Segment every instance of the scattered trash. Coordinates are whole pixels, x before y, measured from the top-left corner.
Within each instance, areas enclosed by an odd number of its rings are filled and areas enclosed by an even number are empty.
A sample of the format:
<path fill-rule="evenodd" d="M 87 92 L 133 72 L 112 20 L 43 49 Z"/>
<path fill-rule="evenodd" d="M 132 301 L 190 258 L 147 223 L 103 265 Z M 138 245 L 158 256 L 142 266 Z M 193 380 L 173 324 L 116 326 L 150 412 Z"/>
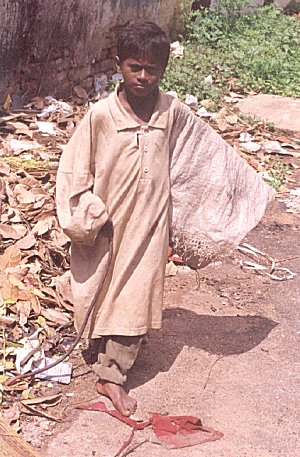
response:
<path fill-rule="evenodd" d="M 250 141 L 244 143 L 240 143 L 240 146 L 245 150 L 248 152 L 257 152 L 261 149 L 261 145 L 257 143 Z"/>
<path fill-rule="evenodd" d="M 187 105 L 191 108 L 196 110 L 198 107 L 198 99 L 197 97 L 190 94 L 187 94 L 185 98 L 185 104 Z"/>
<path fill-rule="evenodd" d="M 35 338 L 43 329 L 38 329 L 32 336 L 20 340 L 19 343 L 22 347 L 17 347 L 14 352 L 16 356 L 15 364 L 17 371 L 21 374 L 26 373 L 36 368 L 35 363 L 37 363 L 44 358 L 44 352 L 41 348 L 39 340 Z"/>
<path fill-rule="evenodd" d="M 101 75 L 99 76 L 95 76 L 94 79 L 94 87 L 95 93 L 101 95 L 105 92 L 108 85 L 108 77 L 105 75 Z"/>
<path fill-rule="evenodd" d="M 112 75 L 112 81 L 116 82 L 121 81 L 123 80 L 123 76 L 122 73 L 118 72 L 120 73 L 116 73 Z"/>
<path fill-rule="evenodd" d="M 212 85 L 213 83 L 213 79 L 212 75 L 210 75 L 206 77 L 203 81 L 204 84 L 208 85 Z"/>
<path fill-rule="evenodd" d="M 68 362 L 61 362 L 56 366 L 36 375 L 37 378 L 41 379 L 45 379 L 50 381 L 54 381 L 59 383 L 68 384 L 71 382 L 72 364 Z M 40 369 L 46 367 L 52 363 L 56 361 L 56 359 L 46 357 L 39 362 L 35 364 L 35 369 Z"/>
<path fill-rule="evenodd" d="M 36 115 L 41 118 L 46 118 L 50 116 L 50 114 L 56 113 L 58 112 L 64 114 L 73 114 L 73 109 L 71 105 L 66 102 L 56 100 L 56 99 L 50 96 L 44 98 L 47 102 L 47 105 L 43 108 L 40 114 Z"/>
<path fill-rule="evenodd" d="M 12 139 L 8 141 L 8 144 L 11 149 L 14 153 L 19 153 L 25 151 L 30 151 L 36 149 L 40 149 L 42 146 L 36 141 L 28 141 L 22 140 Z"/>
<path fill-rule="evenodd" d="M 180 41 L 178 41 L 171 43 L 171 47 L 170 45 L 171 51 L 171 56 L 175 58 L 183 58 L 184 54 L 184 47 L 178 42 Z"/>
<path fill-rule="evenodd" d="M 253 270 L 257 273 L 261 274 L 264 273 L 272 279 L 274 280 L 283 281 L 287 280 L 292 279 L 297 275 L 289 269 L 284 267 L 278 267 L 275 261 L 272 257 L 265 253 L 258 250 L 249 244 L 244 243 L 236 247 L 239 251 L 257 260 L 256 262 L 245 261 L 241 260 L 240 263 L 242 269 L 249 270 Z M 266 265 L 259 263 L 258 262 L 260 259 L 265 261 Z"/>
<path fill-rule="evenodd" d="M 270 154 L 289 155 L 295 157 L 300 158 L 300 152 L 296 152 L 285 149 L 282 146 L 278 141 L 266 141 L 262 143 L 262 146 L 266 153 Z"/>
<path fill-rule="evenodd" d="M 38 129 L 41 133 L 45 133 L 45 134 L 57 136 L 57 132 L 55 129 L 55 124 L 52 122 L 40 121 L 36 121 L 36 125 L 37 125 Z"/>
<path fill-rule="evenodd" d="M 78 409 L 104 412 L 133 428 L 129 438 L 117 453 L 115 457 L 119 456 L 127 449 L 133 438 L 136 430 L 143 430 L 147 427 L 151 426 L 156 436 L 166 449 L 180 449 L 189 446 L 197 445 L 220 439 L 225 435 L 223 433 L 203 426 L 201 419 L 191 416 L 174 416 L 162 415 L 158 413 L 154 413 L 148 420 L 143 422 L 124 416 L 119 412 L 115 410 L 109 410 L 103 402 L 86 405 L 81 405 L 77 407 Z"/>
<path fill-rule="evenodd" d="M 176 265 L 171 261 L 169 261 L 166 265 L 165 277 L 174 276 L 176 276 L 178 271 L 178 269 Z"/>
<path fill-rule="evenodd" d="M 242 132 L 239 137 L 239 141 L 242 143 L 246 143 L 250 142 L 255 138 L 247 132 Z"/>
<path fill-rule="evenodd" d="M 215 117 L 214 113 L 211 113 L 207 111 L 204 107 L 200 107 L 196 113 L 199 117 L 215 118 L 213 117 Z"/>

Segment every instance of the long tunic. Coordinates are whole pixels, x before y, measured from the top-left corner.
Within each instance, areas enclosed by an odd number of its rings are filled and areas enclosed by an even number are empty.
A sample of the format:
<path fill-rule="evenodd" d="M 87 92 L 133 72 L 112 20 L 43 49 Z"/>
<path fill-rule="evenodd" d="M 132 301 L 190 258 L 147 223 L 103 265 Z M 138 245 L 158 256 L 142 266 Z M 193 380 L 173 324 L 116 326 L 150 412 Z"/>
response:
<path fill-rule="evenodd" d="M 141 335 L 151 328 L 161 328 L 162 302 L 169 228 L 178 252 L 191 266 L 198 268 L 227 253 L 258 223 L 273 195 L 273 191 L 263 181 L 213 129 L 195 116 L 189 108 L 170 95 L 160 93 L 152 116 L 147 126 L 141 126 L 125 111 L 116 92 L 96 103 L 82 121 L 62 154 L 57 177 L 57 210 L 60 224 L 71 240 L 71 284 L 74 302 L 76 328 L 80 327 L 87 309 L 98 291 L 102 278 L 107 274 L 83 337 L 96 338 L 103 335 Z M 109 220 L 113 227 L 112 257 L 109 263 L 109 248 L 110 234 L 105 223 Z"/>
<path fill-rule="evenodd" d="M 160 93 L 155 109 L 147 126 L 140 126 L 123 108 L 115 92 L 106 99 L 96 103 L 82 121 L 62 154 L 57 177 L 57 210 L 60 224 L 71 240 L 71 281 L 75 310 L 75 323 L 78 328 L 108 266 L 108 272 L 93 314 L 84 336 L 94 338 L 104 335 L 140 335 L 146 333 L 148 328 L 161 328 L 163 289 L 169 230 L 168 216 L 170 195 L 169 162 L 169 144 L 170 132 L 180 103 L 173 97 Z M 109 237 L 104 225 L 108 218 L 113 226 L 113 254 L 109 266 L 107 265 Z"/>

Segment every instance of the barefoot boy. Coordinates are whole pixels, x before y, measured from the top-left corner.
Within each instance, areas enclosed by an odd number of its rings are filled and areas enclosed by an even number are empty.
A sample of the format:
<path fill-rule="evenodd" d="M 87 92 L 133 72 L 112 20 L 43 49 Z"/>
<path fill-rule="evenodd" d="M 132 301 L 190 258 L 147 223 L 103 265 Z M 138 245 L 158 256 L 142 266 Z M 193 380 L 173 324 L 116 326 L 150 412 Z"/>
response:
<path fill-rule="evenodd" d="M 98 360 L 92 367 L 99 378 L 96 388 L 99 393 L 110 398 L 116 409 L 126 416 L 133 414 L 136 408 L 136 401 L 127 394 L 123 387 L 129 370 L 137 357 L 142 337 L 151 328 L 157 329 L 161 327 L 164 278 L 169 234 L 170 186 L 170 157 L 179 137 L 178 125 L 182 125 L 181 142 L 190 142 L 184 135 L 184 125 L 192 125 L 195 131 L 199 132 L 196 116 L 175 98 L 159 91 L 158 84 L 164 73 L 169 57 L 170 43 L 165 33 L 155 23 L 143 22 L 129 26 L 121 32 L 117 45 L 117 60 L 123 75 L 123 81 L 113 94 L 95 104 L 82 121 L 62 155 L 57 178 L 57 208 L 60 224 L 71 240 L 71 283 L 74 300 L 76 329 L 80 326 L 88 307 L 97 291 L 100 280 L 106 275 L 104 283 L 98 296 L 95 308 L 84 334 L 86 338 L 101 338 Z M 109 225 L 113 227 L 112 256 L 108 264 L 110 237 Z M 205 125 L 202 129 L 211 133 L 211 129 Z"/>

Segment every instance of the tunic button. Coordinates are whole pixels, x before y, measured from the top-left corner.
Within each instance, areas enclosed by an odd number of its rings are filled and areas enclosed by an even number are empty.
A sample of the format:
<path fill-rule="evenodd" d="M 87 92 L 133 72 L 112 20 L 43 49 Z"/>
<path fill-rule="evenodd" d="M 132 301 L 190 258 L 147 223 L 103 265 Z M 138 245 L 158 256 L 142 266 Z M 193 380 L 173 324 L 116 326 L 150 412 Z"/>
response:
<path fill-rule="evenodd" d="M 144 136 L 147 137 L 148 136 L 148 132 L 146 131 L 144 131 Z"/>
<path fill-rule="evenodd" d="M 146 147 L 144 147 L 144 152 L 147 153 L 148 152 L 148 148 Z"/>
<path fill-rule="evenodd" d="M 145 167 L 144 170 L 145 173 L 148 173 L 149 172 L 149 168 L 147 167 Z"/>

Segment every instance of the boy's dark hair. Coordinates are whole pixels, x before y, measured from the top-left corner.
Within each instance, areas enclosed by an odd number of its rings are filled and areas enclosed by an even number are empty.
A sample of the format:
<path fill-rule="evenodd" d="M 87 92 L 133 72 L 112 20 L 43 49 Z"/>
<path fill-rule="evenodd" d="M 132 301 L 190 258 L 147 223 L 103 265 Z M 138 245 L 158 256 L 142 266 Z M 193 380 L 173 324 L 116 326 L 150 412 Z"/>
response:
<path fill-rule="evenodd" d="M 125 28 L 118 34 L 117 45 L 117 55 L 121 64 L 125 59 L 143 55 L 151 56 L 155 63 L 160 65 L 165 69 L 168 62 L 170 51 L 170 41 L 167 35 L 159 26 L 152 22 L 148 21 L 141 21 L 130 25 Z"/>

